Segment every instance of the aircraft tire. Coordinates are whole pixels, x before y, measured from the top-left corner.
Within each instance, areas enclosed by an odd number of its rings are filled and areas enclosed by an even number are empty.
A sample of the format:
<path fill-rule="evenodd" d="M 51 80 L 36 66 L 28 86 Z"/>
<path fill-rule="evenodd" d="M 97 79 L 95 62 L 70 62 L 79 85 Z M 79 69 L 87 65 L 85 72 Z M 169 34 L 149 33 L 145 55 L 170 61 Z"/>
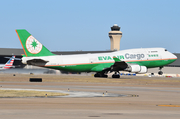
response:
<path fill-rule="evenodd" d="M 161 71 L 159 71 L 158 74 L 161 75 L 164 73 Z"/>
<path fill-rule="evenodd" d="M 109 75 L 105 75 L 95 74 L 94 77 L 98 77 L 107 78 L 108 76 Z"/>
<path fill-rule="evenodd" d="M 120 78 L 120 75 L 116 75 L 114 74 L 113 73 L 112 78 Z"/>
<path fill-rule="evenodd" d="M 109 75 L 104 75 L 101 77 L 107 78 L 108 76 Z"/>
<path fill-rule="evenodd" d="M 94 76 L 95 77 L 100 77 L 100 75 L 96 73 Z"/>

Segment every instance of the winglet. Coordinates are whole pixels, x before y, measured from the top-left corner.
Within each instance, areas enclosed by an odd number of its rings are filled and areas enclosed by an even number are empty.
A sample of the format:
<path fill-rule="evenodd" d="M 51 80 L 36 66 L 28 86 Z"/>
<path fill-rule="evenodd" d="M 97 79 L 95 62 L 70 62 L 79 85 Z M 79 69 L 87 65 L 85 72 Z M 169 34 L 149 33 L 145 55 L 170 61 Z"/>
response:
<path fill-rule="evenodd" d="M 121 60 L 114 56 L 113 59 L 115 62 L 121 61 Z"/>

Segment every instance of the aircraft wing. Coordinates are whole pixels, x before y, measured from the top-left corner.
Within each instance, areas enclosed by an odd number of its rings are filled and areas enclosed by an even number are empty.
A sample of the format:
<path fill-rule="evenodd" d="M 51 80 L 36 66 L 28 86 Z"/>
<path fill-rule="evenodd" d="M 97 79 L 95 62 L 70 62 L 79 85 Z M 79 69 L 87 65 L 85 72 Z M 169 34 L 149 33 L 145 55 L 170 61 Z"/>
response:
<path fill-rule="evenodd" d="M 124 61 L 122 61 L 116 57 L 113 57 L 113 58 L 115 62 L 110 68 L 107 68 L 102 71 L 110 71 L 110 72 L 114 71 L 118 71 L 125 70 L 128 66 L 128 64 Z"/>
<path fill-rule="evenodd" d="M 128 66 L 126 62 L 122 61 L 117 61 L 119 62 L 115 62 L 114 65 L 111 66 L 111 70 L 114 71 L 120 71 L 126 69 Z"/>
<path fill-rule="evenodd" d="M 110 66 L 112 67 L 104 69 L 103 71 L 106 72 L 110 71 L 111 72 L 116 71 L 114 72 L 125 71 L 136 73 L 146 73 L 147 71 L 147 67 L 145 66 L 141 66 L 138 64 L 131 64 L 124 62 L 126 61 L 121 61 L 121 60 L 115 57 L 113 57 L 113 58 L 115 62 L 113 65 Z"/>
<path fill-rule="evenodd" d="M 124 61 L 122 61 L 116 57 L 113 57 L 113 58 L 115 62 L 111 67 L 111 70 L 114 71 L 118 71 L 126 69 L 128 66 L 128 64 Z"/>

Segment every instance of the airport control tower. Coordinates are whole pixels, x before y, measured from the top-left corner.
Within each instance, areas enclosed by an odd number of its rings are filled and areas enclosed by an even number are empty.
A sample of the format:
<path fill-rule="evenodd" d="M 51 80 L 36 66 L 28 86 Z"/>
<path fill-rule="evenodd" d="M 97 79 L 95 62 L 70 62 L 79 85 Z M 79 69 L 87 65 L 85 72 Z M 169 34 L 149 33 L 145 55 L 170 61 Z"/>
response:
<path fill-rule="evenodd" d="M 111 43 L 111 49 L 112 51 L 116 50 L 120 50 L 120 41 L 122 36 L 122 32 L 120 31 L 120 27 L 116 24 L 114 24 L 111 28 L 111 32 L 110 30 L 109 35 Z"/>

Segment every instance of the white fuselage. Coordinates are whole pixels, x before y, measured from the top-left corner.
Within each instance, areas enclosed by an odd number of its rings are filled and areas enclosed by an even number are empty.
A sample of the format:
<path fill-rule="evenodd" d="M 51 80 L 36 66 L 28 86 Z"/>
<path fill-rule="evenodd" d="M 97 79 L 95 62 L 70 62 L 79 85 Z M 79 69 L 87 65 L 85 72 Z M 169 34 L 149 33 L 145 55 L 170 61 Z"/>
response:
<path fill-rule="evenodd" d="M 27 60 L 36 59 L 41 59 L 47 61 L 49 61 L 44 65 L 47 66 L 53 66 L 57 65 L 61 66 L 72 65 L 76 65 L 92 63 L 101 63 L 110 62 L 114 62 L 113 58 L 111 57 L 115 56 L 121 60 L 122 61 L 130 62 L 143 61 L 160 60 L 177 59 L 177 57 L 173 54 L 167 51 L 163 48 L 142 48 L 140 49 L 133 49 L 118 51 L 113 52 L 109 53 L 105 53 L 87 54 L 69 55 L 58 55 L 52 56 L 34 57 L 24 57 L 23 56 L 22 61 L 25 65 L 27 62 Z"/>

